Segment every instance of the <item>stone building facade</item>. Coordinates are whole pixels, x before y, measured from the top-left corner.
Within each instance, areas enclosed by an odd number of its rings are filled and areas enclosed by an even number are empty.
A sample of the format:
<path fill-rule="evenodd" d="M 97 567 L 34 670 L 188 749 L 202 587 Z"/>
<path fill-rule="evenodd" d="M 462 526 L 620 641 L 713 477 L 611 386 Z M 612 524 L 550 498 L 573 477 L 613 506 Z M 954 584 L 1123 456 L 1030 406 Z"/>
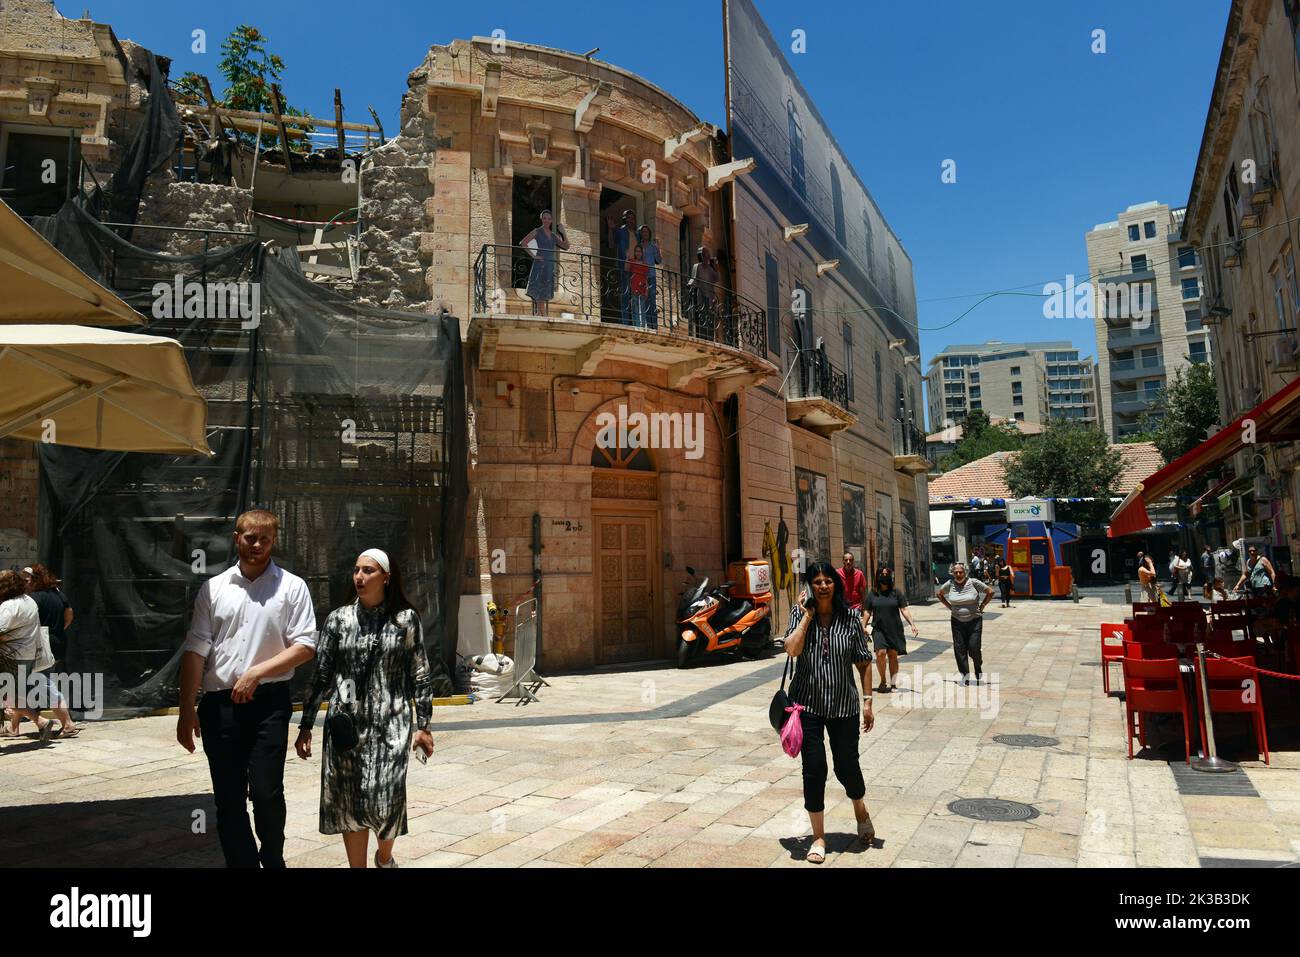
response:
<path fill-rule="evenodd" d="M 784 297 L 795 282 L 835 289 L 797 242 L 785 243 L 720 132 L 653 84 L 613 66 L 559 50 L 487 38 L 435 46 L 412 78 L 394 158 L 377 155 L 363 193 L 398 169 L 427 168 L 424 227 L 417 249 L 386 266 L 409 276 L 424 268 L 430 308 L 447 308 L 463 319 L 474 424 L 470 520 L 478 530 L 476 558 L 466 570 L 465 591 L 509 603 L 530 590 L 539 561 L 544 599 L 542 668 L 570 669 L 671 655 L 677 642 L 674 615 L 687 565 L 718 582 L 731 560 L 761 557 L 765 525 L 784 522 L 810 559 L 854 547 L 860 559 L 885 560 L 928 584 L 913 558 L 928 546 L 923 465 L 899 471 L 894 453 L 894 373 L 904 370 L 882 331 L 864 323 L 852 357 L 859 407 L 782 387 L 784 329 L 767 307 L 767 278 L 750 265 L 776 252 Z M 657 314 L 646 329 L 630 324 L 615 289 L 621 275 L 614 226 L 627 209 L 652 230 L 659 247 Z M 527 295 L 534 267 L 521 243 L 545 206 L 565 230 L 570 250 L 556 253 L 556 295 L 538 308 Z M 697 425 L 696 443 L 643 441 L 640 449 L 606 441 L 602 425 L 639 413 Z M 689 279 L 701 246 L 715 255 L 719 280 L 708 319 L 700 311 Z M 800 528 L 799 513 L 815 500 L 825 520 Z M 540 524 L 541 557 L 533 553 L 535 515 Z M 393 229 L 377 208 L 371 224 Z M 914 400 L 920 378 L 908 375 Z"/>
<path fill-rule="evenodd" d="M 1300 6 L 1265 0 L 1233 0 L 1182 231 L 1183 238 L 1204 251 L 1204 278 L 1200 312 L 1212 338 L 1222 423 L 1230 423 L 1296 379 L 1299 357 L 1300 291 L 1295 268 L 1300 229 L 1289 210 L 1300 208 L 1300 60 L 1295 38 L 1300 27 Z M 1300 475 L 1294 443 L 1260 444 L 1236 456 L 1233 472 L 1238 476 L 1256 475 L 1255 493 L 1225 516 L 1229 539 L 1244 535 L 1264 535 L 1274 547 L 1300 548 Z"/>

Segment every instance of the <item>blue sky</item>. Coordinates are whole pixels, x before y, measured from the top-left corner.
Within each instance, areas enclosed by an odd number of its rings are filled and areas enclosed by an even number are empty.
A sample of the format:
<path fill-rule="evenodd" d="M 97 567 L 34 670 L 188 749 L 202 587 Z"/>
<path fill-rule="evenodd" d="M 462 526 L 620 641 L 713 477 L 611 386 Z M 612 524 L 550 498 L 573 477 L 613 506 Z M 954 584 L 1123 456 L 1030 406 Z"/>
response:
<path fill-rule="evenodd" d="M 755 1 L 779 42 L 798 27 L 807 33 L 807 53 L 789 56 L 796 71 L 914 261 L 924 362 L 951 342 L 1070 338 L 1086 355 L 1097 353 L 1090 320 L 1045 320 L 1036 297 L 1002 296 L 985 302 L 956 324 L 940 330 L 990 291 L 1012 289 L 1039 294 L 1044 283 L 1087 274 L 1084 232 L 1130 205 L 1148 200 L 1185 204 L 1208 105 L 1230 0 L 1034 2 L 824 3 Z M 386 130 L 394 130 L 407 74 L 421 63 L 430 45 L 504 29 L 509 38 L 579 51 L 600 47 L 599 58 L 643 76 L 670 92 L 706 120 L 724 125 L 721 3 L 664 0 L 654 3 L 499 2 L 492 5 L 401 0 L 286 2 L 235 0 L 208 5 L 142 0 L 59 0 L 62 14 L 78 17 L 84 8 L 118 34 L 175 59 L 174 74 L 191 69 L 208 74 L 217 90 L 220 41 L 240 22 L 260 27 L 286 64 L 285 96 L 308 113 L 331 116 L 333 89 L 340 86 L 349 119 L 363 120 L 373 104 Z M 208 54 L 191 54 L 191 30 L 207 31 Z M 956 160 L 957 183 L 940 182 L 945 159 Z M 1092 32 L 1106 30 L 1106 53 L 1092 53 Z"/>

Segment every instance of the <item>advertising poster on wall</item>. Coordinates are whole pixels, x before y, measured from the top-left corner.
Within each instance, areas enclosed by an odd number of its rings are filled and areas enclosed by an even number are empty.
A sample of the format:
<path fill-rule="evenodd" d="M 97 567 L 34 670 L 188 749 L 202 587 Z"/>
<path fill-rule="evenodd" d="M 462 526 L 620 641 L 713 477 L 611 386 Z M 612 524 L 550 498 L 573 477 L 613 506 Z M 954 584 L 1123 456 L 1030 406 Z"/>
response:
<path fill-rule="evenodd" d="M 866 524 L 866 496 L 864 487 L 852 483 L 841 482 L 841 508 L 843 527 L 844 548 L 852 553 L 859 567 L 865 567 Z"/>
<path fill-rule="evenodd" d="M 877 493 L 876 526 L 876 568 L 887 566 L 894 569 L 893 506 L 892 496 L 882 493 Z M 896 573 L 896 582 L 899 580 Z"/>

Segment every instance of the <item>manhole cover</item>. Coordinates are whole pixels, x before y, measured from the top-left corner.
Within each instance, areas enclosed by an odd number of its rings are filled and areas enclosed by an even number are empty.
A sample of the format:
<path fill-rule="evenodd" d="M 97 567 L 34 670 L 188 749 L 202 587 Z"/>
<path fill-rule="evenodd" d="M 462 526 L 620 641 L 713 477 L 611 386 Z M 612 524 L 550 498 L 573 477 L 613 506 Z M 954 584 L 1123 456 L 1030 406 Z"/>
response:
<path fill-rule="evenodd" d="M 986 798 L 953 800 L 948 806 L 949 811 L 960 816 L 987 822 L 1011 822 L 1031 820 L 1039 816 L 1038 810 L 1030 805 L 1007 800 Z"/>
<path fill-rule="evenodd" d="M 1038 747 L 1054 747 L 1060 744 L 1059 740 L 1051 737 L 1029 734 L 1002 734 L 994 736 L 993 741 L 1008 746 L 1033 748 Z"/>

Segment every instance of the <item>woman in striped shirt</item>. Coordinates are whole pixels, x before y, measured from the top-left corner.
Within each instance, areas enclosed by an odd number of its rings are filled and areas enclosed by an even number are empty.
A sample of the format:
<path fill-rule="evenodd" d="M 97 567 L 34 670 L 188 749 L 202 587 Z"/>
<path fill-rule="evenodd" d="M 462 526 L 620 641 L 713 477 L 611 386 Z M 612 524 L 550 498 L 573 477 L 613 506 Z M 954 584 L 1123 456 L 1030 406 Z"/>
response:
<path fill-rule="evenodd" d="M 789 693 L 792 701 L 803 706 L 802 719 L 803 734 L 802 759 L 805 807 L 809 815 L 814 838 L 806 859 L 816 864 L 825 861 L 824 798 L 827 768 L 823 732 L 829 736 L 835 774 L 853 803 L 860 840 L 869 846 L 876 835 L 864 800 L 865 786 L 860 766 L 858 715 L 861 711 L 861 731 L 869 732 L 874 724 L 870 675 L 871 651 L 860 619 L 845 603 L 842 581 L 829 561 L 813 563 L 805 574 L 806 587 L 800 601 L 792 608 L 784 644 L 788 654 L 798 660 Z M 853 675 L 856 667 L 861 688 L 861 706 Z"/>

